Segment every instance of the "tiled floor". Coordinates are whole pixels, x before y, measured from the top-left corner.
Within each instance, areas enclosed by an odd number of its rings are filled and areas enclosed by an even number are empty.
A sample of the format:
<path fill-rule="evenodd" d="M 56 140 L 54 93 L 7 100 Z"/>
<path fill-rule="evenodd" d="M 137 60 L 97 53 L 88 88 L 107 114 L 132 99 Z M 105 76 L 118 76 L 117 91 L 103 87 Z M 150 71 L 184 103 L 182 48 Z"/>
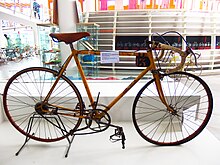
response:
<path fill-rule="evenodd" d="M 95 165 L 104 164 L 106 165 L 111 164 L 124 164 L 128 165 L 135 164 L 152 164 L 157 165 L 161 164 L 166 165 L 176 164 L 183 165 L 189 164 L 198 165 L 208 164 L 215 165 L 219 165 L 220 141 L 220 90 L 219 86 L 220 78 L 220 74 L 218 75 L 201 76 L 210 87 L 213 93 L 214 103 L 213 115 L 206 129 L 195 139 L 183 145 L 175 147 L 157 147 L 143 140 L 135 131 L 131 123 L 118 123 L 124 126 L 127 139 L 126 143 L 127 148 L 122 151 L 120 143 L 111 144 L 108 140 L 113 131 L 112 129 L 107 130 L 106 132 L 91 136 L 75 137 L 68 159 L 63 158 L 67 143 L 66 139 L 60 142 L 47 144 L 36 142 L 31 140 L 17 158 L 14 154 L 20 147 L 24 140 L 24 136 L 19 133 L 7 122 L 0 124 L 0 165 L 7 165 L 18 164 L 27 165 L 35 164 L 39 165 L 48 164 L 46 165 L 55 164 L 66 164 L 64 165 L 73 164 L 79 165 L 88 164 Z M 32 66 L 40 66 L 40 58 L 33 57 L 29 59 L 25 59 L 19 63 L 9 62 L 8 64 L 0 65 L 0 93 L 3 93 L 3 87 L 8 78 L 20 69 Z"/>

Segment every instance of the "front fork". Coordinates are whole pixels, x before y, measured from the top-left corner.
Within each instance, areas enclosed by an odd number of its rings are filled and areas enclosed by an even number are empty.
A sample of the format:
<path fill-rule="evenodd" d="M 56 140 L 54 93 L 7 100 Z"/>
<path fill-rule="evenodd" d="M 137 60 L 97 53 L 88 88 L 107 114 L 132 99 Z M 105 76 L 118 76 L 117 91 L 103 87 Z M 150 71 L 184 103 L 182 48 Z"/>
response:
<path fill-rule="evenodd" d="M 158 70 L 153 70 L 152 73 L 155 80 L 155 83 L 159 97 L 161 101 L 166 107 L 169 112 L 173 114 L 175 113 L 175 110 L 169 105 L 167 100 L 164 94 L 162 86 L 161 79 L 163 78 L 161 74 Z"/>

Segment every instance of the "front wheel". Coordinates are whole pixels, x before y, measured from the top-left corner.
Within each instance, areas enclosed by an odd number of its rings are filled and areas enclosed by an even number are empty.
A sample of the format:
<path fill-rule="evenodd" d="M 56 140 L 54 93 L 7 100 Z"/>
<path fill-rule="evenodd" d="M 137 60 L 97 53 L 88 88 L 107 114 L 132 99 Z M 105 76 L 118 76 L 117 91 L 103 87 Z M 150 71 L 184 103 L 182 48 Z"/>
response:
<path fill-rule="evenodd" d="M 157 145 L 179 145 L 189 141 L 198 135 L 204 129 L 208 122 L 211 116 L 212 112 L 213 104 L 213 100 L 211 92 L 209 88 L 205 82 L 199 77 L 189 73 L 185 72 L 176 72 L 168 74 L 161 74 L 161 81 L 162 89 L 168 104 L 174 111 L 171 113 L 167 108 L 161 101 L 156 88 L 155 79 L 150 80 L 139 92 L 136 97 L 133 106 L 132 114 L 133 122 L 137 131 L 141 137 L 150 142 Z"/>
<path fill-rule="evenodd" d="M 71 130 L 76 130 L 79 126 L 82 119 L 73 117 L 75 112 L 77 111 L 78 115 L 82 115 L 83 104 L 81 96 L 78 90 L 74 84 L 66 76 L 62 75 L 50 96 L 47 103 L 43 104 L 44 99 L 53 85 L 57 77 L 58 72 L 47 68 L 37 67 L 32 67 L 20 71 L 10 78 L 5 87 L 3 98 L 3 102 L 4 108 L 6 115 L 13 126 L 20 132 L 26 136 L 35 140 L 39 141 L 48 142 L 52 142 L 60 140 L 65 138 L 71 134 Z M 69 109 L 69 111 L 63 111 L 60 107 L 64 107 Z M 41 111 L 41 106 L 49 112 L 45 112 Z"/>

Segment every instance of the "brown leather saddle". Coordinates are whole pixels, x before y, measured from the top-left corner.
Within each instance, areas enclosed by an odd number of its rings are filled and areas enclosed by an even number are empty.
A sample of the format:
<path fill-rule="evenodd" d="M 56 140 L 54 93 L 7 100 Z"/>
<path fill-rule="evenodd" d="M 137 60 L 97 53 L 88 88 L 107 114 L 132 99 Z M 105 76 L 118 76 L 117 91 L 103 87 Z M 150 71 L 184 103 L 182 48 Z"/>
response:
<path fill-rule="evenodd" d="M 87 32 L 77 32 L 73 33 L 51 33 L 50 36 L 54 39 L 55 39 L 59 42 L 65 42 L 66 44 L 70 44 L 81 39 L 85 37 L 89 36 L 91 35 Z"/>

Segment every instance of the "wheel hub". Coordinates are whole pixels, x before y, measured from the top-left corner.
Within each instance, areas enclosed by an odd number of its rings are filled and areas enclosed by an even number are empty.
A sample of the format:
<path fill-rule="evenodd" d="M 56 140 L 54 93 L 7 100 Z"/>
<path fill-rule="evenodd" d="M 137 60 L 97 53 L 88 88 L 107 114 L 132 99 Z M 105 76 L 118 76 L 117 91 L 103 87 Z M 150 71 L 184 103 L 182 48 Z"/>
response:
<path fill-rule="evenodd" d="M 169 112 L 173 115 L 177 115 L 177 111 L 178 112 L 176 108 L 172 105 L 169 105 L 169 106 L 172 111 Z"/>
<path fill-rule="evenodd" d="M 38 102 L 35 106 L 35 111 L 39 114 L 46 114 L 47 113 L 49 109 L 47 104 L 42 102 Z"/>

